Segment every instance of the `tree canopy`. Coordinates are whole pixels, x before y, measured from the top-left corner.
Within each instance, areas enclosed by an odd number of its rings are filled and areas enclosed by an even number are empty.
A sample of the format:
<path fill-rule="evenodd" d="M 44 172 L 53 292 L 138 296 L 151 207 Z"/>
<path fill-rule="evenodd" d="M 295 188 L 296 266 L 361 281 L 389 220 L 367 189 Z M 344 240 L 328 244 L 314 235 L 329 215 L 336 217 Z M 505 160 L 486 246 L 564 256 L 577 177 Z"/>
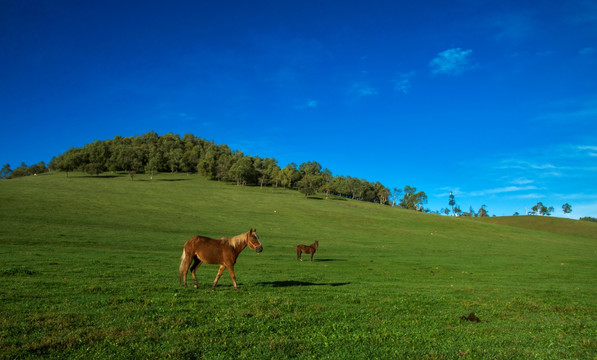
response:
<path fill-rule="evenodd" d="M 73 148 L 53 158 L 49 165 L 51 169 L 65 172 L 82 171 L 95 176 L 107 171 L 126 172 L 134 179 L 135 174 L 143 172 L 150 174 L 152 180 L 155 173 L 164 171 L 198 173 L 212 180 L 234 182 L 240 186 L 269 186 L 296 189 L 308 197 L 320 192 L 330 195 L 390 205 L 391 191 L 383 184 L 349 176 L 333 176 L 330 170 L 323 168 L 317 161 L 310 161 L 300 164 L 290 163 L 281 169 L 276 159 L 246 155 L 239 151 L 233 151 L 226 145 L 219 145 L 187 133 L 181 139 L 179 135 L 170 133 L 160 136 L 153 131 L 140 136 L 130 137 L 117 136 L 110 140 L 101 141 L 97 140 L 81 148 Z M 427 198 L 424 192 L 418 192 L 412 199 L 401 202 L 400 206 L 409 209 L 420 209 Z"/>

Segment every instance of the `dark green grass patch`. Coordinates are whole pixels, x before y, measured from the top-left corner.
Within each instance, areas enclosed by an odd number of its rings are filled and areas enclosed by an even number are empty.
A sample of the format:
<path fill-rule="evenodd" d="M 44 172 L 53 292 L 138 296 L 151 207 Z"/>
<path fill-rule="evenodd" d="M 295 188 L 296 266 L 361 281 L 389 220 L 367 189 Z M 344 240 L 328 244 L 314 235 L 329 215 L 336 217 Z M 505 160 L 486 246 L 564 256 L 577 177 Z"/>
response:
<path fill-rule="evenodd" d="M 85 176 L 54 174 L 0 182 L 0 358 L 117 358 L 256 359 L 305 358 L 328 359 L 382 359 L 393 358 L 436 359 L 476 358 L 527 359 L 593 358 L 597 350 L 597 281 L 597 250 L 592 223 L 560 219 L 545 226 L 530 223 L 499 223 L 442 217 L 347 200 L 306 199 L 297 192 L 282 189 L 239 187 L 184 174 L 159 174 L 151 181 L 139 174 L 134 182 L 125 176 Z M 183 243 L 193 235 L 230 236 L 245 232 L 256 227 L 265 251 L 260 254 L 245 249 L 235 268 L 241 291 L 235 293 L 227 273 L 223 275 L 215 292 L 209 290 L 218 266 L 204 264 L 197 270 L 199 289 L 180 287 L 177 271 Z M 313 262 L 296 260 L 295 245 L 321 241 Z M 473 312 L 482 320 L 477 323 L 459 319 Z"/>

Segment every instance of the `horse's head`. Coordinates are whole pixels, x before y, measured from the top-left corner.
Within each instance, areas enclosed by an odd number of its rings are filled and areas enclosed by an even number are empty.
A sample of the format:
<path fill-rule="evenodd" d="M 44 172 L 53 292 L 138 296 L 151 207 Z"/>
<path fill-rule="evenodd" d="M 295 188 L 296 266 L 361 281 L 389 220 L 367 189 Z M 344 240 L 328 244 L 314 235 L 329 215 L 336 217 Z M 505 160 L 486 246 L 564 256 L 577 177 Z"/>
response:
<path fill-rule="evenodd" d="M 259 253 L 263 251 L 263 248 L 256 233 L 256 229 L 252 229 L 247 233 L 248 239 L 248 246 L 252 249 Z"/>

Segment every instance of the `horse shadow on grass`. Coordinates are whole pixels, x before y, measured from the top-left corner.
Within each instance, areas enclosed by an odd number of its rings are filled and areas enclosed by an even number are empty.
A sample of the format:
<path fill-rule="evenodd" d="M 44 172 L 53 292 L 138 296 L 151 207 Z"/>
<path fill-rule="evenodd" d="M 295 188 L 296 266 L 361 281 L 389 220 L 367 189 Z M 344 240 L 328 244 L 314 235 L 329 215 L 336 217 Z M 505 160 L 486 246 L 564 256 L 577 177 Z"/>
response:
<path fill-rule="evenodd" d="M 334 287 L 343 286 L 351 284 L 350 282 L 334 283 L 316 283 L 305 281 L 285 280 L 287 281 L 282 281 L 260 282 L 256 284 L 266 287 L 287 287 L 308 286 L 329 286 Z"/>
<path fill-rule="evenodd" d="M 313 259 L 313 262 L 325 262 L 342 261 L 348 261 L 345 259 L 338 259 L 324 258 L 320 259 L 317 258 Z"/>

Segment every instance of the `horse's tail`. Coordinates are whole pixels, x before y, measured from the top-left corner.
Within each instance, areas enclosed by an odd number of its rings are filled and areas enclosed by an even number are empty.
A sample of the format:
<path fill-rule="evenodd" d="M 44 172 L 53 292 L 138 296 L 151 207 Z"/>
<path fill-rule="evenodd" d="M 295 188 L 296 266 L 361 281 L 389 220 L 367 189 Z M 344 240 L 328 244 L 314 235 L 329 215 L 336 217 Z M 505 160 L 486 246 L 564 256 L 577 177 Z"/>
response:
<path fill-rule="evenodd" d="M 179 277 L 181 282 L 183 281 L 183 277 L 187 263 L 187 259 L 185 250 L 183 247 L 183 251 L 181 256 L 181 260 L 179 268 Z"/>

